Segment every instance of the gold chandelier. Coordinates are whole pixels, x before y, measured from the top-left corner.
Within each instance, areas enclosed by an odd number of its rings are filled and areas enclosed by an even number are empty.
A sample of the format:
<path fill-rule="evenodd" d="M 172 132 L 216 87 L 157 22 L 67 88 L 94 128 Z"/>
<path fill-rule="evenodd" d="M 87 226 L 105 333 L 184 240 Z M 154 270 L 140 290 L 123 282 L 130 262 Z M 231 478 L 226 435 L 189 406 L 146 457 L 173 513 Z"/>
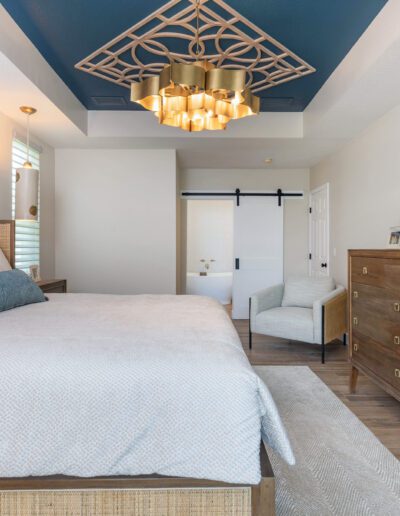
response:
<path fill-rule="evenodd" d="M 174 62 L 165 66 L 159 75 L 150 77 L 140 82 L 131 83 L 131 101 L 138 103 L 146 109 L 154 112 L 161 124 L 179 128 L 186 131 L 223 130 L 230 121 L 259 113 L 260 100 L 246 86 L 246 69 L 237 69 L 219 68 L 207 61 L 198 60 L 191 64 L 178 63 Z M 199 56 L 199 12 L 200 0 L 196 0 L 196 55 Z"/>

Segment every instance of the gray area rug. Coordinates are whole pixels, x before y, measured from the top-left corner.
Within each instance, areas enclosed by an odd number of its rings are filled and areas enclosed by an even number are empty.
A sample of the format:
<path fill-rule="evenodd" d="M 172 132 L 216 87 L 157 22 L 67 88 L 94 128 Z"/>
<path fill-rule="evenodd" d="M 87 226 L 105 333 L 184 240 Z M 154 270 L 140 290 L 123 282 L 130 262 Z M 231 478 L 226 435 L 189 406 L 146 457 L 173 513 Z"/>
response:
<path fill-rule="evenodd" d="M 268 451 L 275 474 L 277 485 L 277 516 L 297 515 L 312 516 L 344 515 L 349 516 L 371 515 L 382 516 L 400 516 L 400 463 L 367 428 L 333 393 L 307 366 L 259 366 L 254 369 L 268 386 L 276 402 L 290 438 L 296 459 L 296 466 L 287 466 L 272 450 Z"/>

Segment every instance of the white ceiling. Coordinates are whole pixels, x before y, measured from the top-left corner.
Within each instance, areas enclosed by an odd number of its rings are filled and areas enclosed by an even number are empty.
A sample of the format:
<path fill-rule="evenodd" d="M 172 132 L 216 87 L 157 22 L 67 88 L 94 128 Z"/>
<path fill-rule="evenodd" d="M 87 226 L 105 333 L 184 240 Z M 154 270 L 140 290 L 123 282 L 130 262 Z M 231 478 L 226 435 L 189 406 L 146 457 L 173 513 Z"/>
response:
<path fill-rule="evenodd" d="M 180 166 L 184 168 L 268 168 L 263 159 L 272 157 L 272 168 L 302 168 L 312 166 L 341 146 L 369 125 L 372 121 L 400 103 L 400 15 L 400 0 L 390 0 L 325 84 L 304 113 L 263 113 L 256 117 L 231 122 L 227 131 L 220 132 L 186 133 L 169 127 L 159 126 L 154 116 L 147 112 L 87 111 L 72 94 L 0 5 L 0 111 L 22 125 L 25 121 L 18 108 L 21 104 L 31 104 L 39 109 L 32 122 L 32 132 L 43 141 L 55 147 L 150 148 L 176 148 Z"/>

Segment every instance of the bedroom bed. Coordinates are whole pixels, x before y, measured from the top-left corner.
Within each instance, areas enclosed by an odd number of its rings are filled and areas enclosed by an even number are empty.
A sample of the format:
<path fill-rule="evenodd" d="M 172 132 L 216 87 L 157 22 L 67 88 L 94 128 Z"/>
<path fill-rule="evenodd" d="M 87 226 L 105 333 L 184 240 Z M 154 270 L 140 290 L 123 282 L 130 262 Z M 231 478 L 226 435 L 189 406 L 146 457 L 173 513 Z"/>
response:
<path fill-rule="evenodd" d="M 121 296 L 78 294 L 52 294 L 47 302 L 28 305 L 0 313 L 0 391 L 5 394 L 0 399 L 0 514 L 78 515 L 82 514 L 143 515 L 274 515 L 274 478 L 262 439 L 289 463 L 294 461 L 289 442 L 274 403 L 267 389 L 251 368 L 236 332 L 226 312 L 215 300 L 194 296 Z M 0 245 L 12 261 L 4 227 L 7 223 L 0 223 Z M 9 242 L 12 238 L 12 226 L 8 226 Z"/>

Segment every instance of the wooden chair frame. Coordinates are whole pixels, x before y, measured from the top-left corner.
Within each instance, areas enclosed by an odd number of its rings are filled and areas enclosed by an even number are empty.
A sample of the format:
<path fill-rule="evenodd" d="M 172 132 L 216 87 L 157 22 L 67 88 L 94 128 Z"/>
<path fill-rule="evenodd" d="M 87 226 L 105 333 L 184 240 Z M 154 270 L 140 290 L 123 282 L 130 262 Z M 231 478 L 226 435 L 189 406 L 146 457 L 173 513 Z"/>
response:
<path fill-rule="evenodd" d="M 326 302 L 322 307 L 322 331 L 321 354 L 321 362 L 325 364 L 325 348 L 328 343 L 343 337 L 343 344 L 346 345 L 347 319 L 347 292 L 345 291 L 334 298 Z"/>

